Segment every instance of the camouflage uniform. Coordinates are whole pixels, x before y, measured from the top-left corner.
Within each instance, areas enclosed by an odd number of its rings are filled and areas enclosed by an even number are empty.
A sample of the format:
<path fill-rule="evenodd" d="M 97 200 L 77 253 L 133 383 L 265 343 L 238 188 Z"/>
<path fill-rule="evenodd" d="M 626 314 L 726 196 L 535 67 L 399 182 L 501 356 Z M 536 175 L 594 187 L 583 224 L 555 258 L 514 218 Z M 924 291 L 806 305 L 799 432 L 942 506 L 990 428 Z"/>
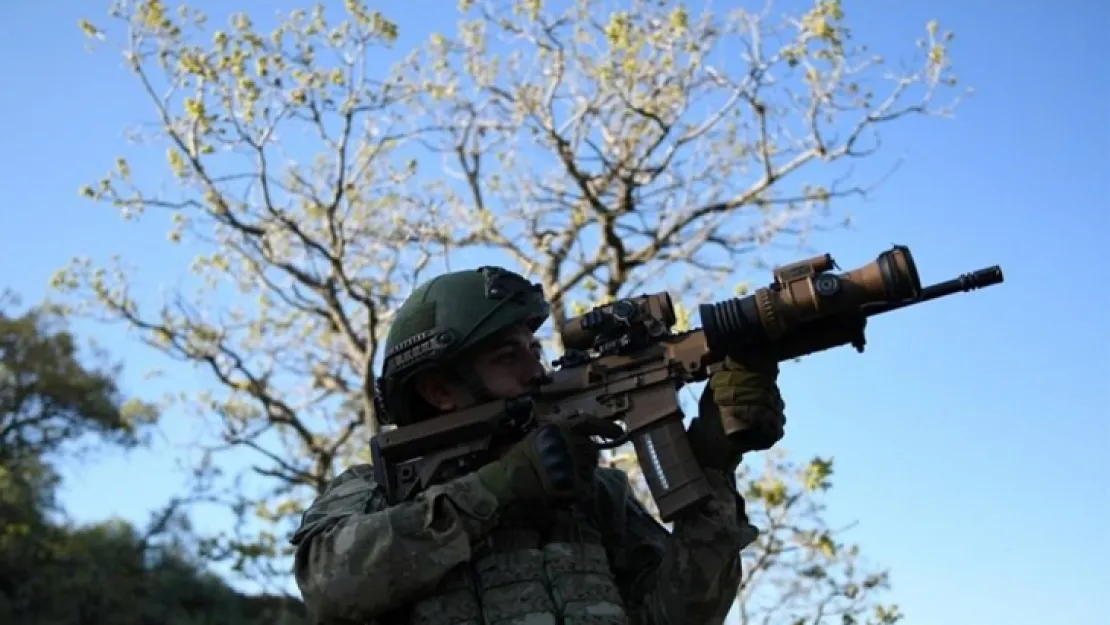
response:
<path fill-rule="evenodd" d="M 755 540 L 757 532 L 747 519 L 729 467 L 705 469 L 715 495 L 696 512 L 677 518 L 670 533 L 639 504 L 624 471 L 598 467 L 593 498 L 581 505 L 535 511 L 523 506 L 503 505 L 474 473 L 429 488 L 412 501 L 390 506 L 369 465 L 359 465 L 342 472 L 310 507 L 292 541 L 296 546 L 295 575 L 304 599 L 317 623 L 397 625 L 595 625 L 705 625 L 724 622 L 741 580 L 740 550 Z M 427 290 L 415 294 L 410 300 L 428 300 Z M 397 336 L 416 335 L 409 327 Z"/>

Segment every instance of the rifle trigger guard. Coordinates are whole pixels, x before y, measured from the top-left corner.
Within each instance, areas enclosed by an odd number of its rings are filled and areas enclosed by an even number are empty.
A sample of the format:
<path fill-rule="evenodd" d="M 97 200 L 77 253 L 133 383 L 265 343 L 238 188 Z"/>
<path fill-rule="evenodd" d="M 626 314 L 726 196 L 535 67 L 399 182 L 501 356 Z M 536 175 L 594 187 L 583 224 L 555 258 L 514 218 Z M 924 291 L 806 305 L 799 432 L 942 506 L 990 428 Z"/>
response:
<path fill-rule="evenodd" d="M 614 449 L 626 443 L 630 440 L 630 432 L 625 431 L 623 435 L 615 439 L 602 441 L 597 443 L 598 448 L 604 450 Z"/>

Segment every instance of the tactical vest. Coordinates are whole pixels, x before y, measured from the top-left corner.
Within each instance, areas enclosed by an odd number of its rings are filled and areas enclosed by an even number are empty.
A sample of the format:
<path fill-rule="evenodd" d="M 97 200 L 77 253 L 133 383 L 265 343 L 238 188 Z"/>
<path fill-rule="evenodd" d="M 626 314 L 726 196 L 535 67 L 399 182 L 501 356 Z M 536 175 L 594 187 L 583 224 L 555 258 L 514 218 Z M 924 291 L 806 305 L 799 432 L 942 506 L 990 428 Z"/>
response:
<path fill-rule="evenodd" d="M 475 547 L 473 561 L 455 568 L 440 584 L 438 591 L 408 607 L 404 621 L 410 625 L 627 625 L 628 621 L 597 526 L 585 512 L 576 510 L 549 514 L 551 525 L 542 531 L 505 527 L 494 531 Z"/>

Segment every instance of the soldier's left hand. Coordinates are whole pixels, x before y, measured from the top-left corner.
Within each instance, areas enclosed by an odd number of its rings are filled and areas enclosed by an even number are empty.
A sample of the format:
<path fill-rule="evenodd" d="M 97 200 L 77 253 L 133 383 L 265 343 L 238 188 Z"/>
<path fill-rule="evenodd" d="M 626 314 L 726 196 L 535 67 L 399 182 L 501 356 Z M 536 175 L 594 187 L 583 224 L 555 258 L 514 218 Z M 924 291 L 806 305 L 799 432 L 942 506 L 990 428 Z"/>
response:
<path fill-rule="evenodd" d="M 740 452 L 767 450 L 783 438 L 786 420 L 784 402 L 777 382 L 779 370 L 777 361 L 750 359 L 742 361 L 730 357 L 726 361 L 724 369 L 713 375 L 703 394 L 711 394 L 712 401 L 718 408 L 724 433 Z"/>
<path fill-rule="evenodd" d="M 699 404 L 699 415 L 690 426 L 691 441 L 706 450 L 701 455 L 723 461 L 722 454 L 727 457 L 726 465 L 739 461 L 739 455 L 747 452 L 767 450 L 784 437 L 785 407 L 777 381 L 779 371 L 777 362 L 769 360 L 727 358 L 723 369 L 712 375 L 702 394 Z"/>

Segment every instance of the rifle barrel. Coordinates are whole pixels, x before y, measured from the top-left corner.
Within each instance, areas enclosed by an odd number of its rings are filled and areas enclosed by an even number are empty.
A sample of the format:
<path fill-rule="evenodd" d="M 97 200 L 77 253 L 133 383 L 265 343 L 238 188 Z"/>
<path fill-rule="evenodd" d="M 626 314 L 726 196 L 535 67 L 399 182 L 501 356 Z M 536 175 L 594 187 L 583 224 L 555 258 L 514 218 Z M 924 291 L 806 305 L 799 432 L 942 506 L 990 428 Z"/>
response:
<path fill-rule="evenodd" d="M 865 307 L 864 311 L 868 317 L 878 315 L 898 309 L 922 303 L 950 295 L 979 289 L 1002 283 L 1005 279 L 1000 266 L 996 265 L 963 274 L 953 279 L 932 285 L 923 288 L 918 297 L 898 302 L 870 305 Z"/>

